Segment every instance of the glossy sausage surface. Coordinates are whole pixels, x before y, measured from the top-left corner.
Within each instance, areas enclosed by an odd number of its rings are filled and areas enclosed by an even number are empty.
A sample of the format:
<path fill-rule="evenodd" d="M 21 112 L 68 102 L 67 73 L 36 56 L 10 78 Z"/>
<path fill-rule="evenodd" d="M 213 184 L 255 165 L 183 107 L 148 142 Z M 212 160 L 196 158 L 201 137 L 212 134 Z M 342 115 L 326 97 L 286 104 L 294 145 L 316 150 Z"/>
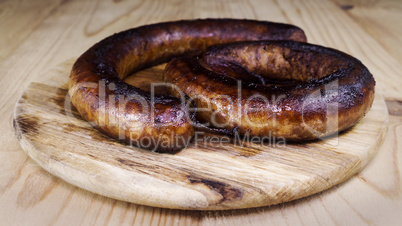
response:
<path fill-rule="evenodd" d="M 183 100 L 172 96 L 154 95 L 127 84 L 121 80 L 128 75 L 147 67 L 153 66 L 184 54 L 197 55 L 211 45 L 249 40 L 284 40 L 307 41 L 304 33 L 300 28 L 290 25 L 260 21 L 229 19 L 203 19 L 196 20 L 169 22 L 143 26 L 118 33 L 106 38 L 93 46 L 79 57 L 73 66 L 70 77 L 69 86 L 69 92 L 73 104 L 84 119 L 100 131 L 116 139 L 124 141 L 132 145 L 160 152 L 168 152 L 172 153 L 186 146 L 192 138 L 194 130 L 187 107 Z"/>
<path fill-rule="evenodd" d="M 302 141 L 311 140 L 330 135 L 351 127 L 367 113 L 373 103 L 375 81 L 368 69 L 356 58 L 336 50 L 306 43 L 290 41 L 258 41 L 256 42 L 241 42 L 210 47 L 200 59 L 193 57 L 183 57 L 174 59 L 167 64 L 164 75 L 165 81 L 175 84 L 182 91 L 192 99 L 197 107 L 197 117 L 209 126 L 233 130 L 243 136 L 273 136 L 282 137 L 291 141 Z M 280 85 L 264 85 L 271 82 L 279 82 Z"/>

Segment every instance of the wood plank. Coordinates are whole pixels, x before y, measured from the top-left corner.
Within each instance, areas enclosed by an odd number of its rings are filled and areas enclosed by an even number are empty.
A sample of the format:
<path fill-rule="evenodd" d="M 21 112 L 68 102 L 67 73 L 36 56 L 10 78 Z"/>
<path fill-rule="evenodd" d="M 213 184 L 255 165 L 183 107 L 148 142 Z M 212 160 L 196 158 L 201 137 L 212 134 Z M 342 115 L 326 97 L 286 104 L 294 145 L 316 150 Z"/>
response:
<path fill-rule="evenodd" d="M 4 22 L 0 27 L 8 33 L 0 35 L 4 57 L 0 62 L 0 117 L 5 120 L 0 120 L 0 173 L 0 218 L 4 224 L 28 224 L 32 225 L 97 223 L 117 225 L 140 224 L 144 222 L 167 224 L 246 224 L 264 225 L 268 222 L 277 225 L 300 224 L 316 225 L 353 224 L 398 225 L 402 220 L 399 211 L 402 207 L 401 182 L 402 147 L 399 143 L 402 132 L 401 115 L 391 115 L 389 128 L 386 134 L 384 144 L 376 156 L 361 173 L 341 185 L 319 194 L 297 201 L 274 206 L 235 211 L 202 212 L 169 210 L 142 206 L 111 200 L 77 188 L 57 179 L 44 171 L 23 152 L 14 136 L 11 120 L 15 104 L 23 91 L 36 79 L 65 60 L 76 57 L 94 43 L 111 34 L 128 28 L 148 23 L 185 18 L 220 17 L 251 18 L 294 23 L 305 29 L 311 42 L 340 49 L 362 59 L 375 76 L 378 86 L 377 91 L 388 100 L 387 105 L 397 112 L 402 109 L 397 100 L 401 100 L 400 87 L 401 56 L 392 52 L 399 51 L 392 43 L 399 43 L 401 35 L 397 27 L 402 18 L 399 1 L 353 1 L 355 7 L 348 11 L 340 9 L 339 5 L 331 1 L 308 0 L 303 2 L 286 0 L 280 1 L 251 0 L 247 1 L 172 1 L 53 1 L 47 6 L 43 0 L 19 1 L 12 0 L 0 3 L 0 13 Z M 365 51 L 357 50 L 360 45 Z M 128 10 L 122 9 L 125 3 Z"/>
<path fill-rule="evenodd" d="M 335 2 L 358 24 L 363 28 L 365 32 L 375 39 L 390 55 L 401 63 L 402 61 L 402 48 L 398 48 L 402 42 L 402 36 L 400 35 L 402 32 L 401 19 L 402 1 L 388 0 L 377 1 L 347 0 L 332 0 Z M 388 25 L 390 26 L 383 26 Z"/>

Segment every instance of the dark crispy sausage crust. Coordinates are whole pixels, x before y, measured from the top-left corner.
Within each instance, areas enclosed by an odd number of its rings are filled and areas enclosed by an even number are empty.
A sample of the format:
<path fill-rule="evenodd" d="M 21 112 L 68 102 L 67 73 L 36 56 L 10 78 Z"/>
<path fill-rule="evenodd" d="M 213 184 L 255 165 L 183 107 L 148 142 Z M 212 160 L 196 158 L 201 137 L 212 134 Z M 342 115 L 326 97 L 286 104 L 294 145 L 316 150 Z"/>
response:
<path fill-rule="evenodd" d="M 375 81 L 368 69 L 358 60 L 346 54 L 336 50 L 305 43 L 289 41 L 263 41 L 261 42 L 244 42 L 213 46 L 208 49 L 200 60 L 193 57 L 185 57 L 177 58 L 169 62 L 165 69 L 164 77 L 165 81 L 175 84 L 194 101 L 197 107 L 204 110 L 198 112 L 198 118 L 203 121 L 227 129 L 234 129 L 240 134 L 254 136 L 280 136 L 292 141 L 310 140 L 329 135 L 346 129 L 352 126 L 365 115 L 373 103 Z M 281 80 L 284 85 L 289 81 L 297 81 L 297 84 L 277 86 L 265 86 L 254 81 L 250 83 L 243 83 L 240 91 L 237 79 L 231 76 L 233 67 L 242 68 L 243 77 L 252 77 L 255 73 L 271 80 Z"/>
<path fill-rule="evenodd" d="M 122 82 L 123 78 L 132 73 L 141 69 L 164 62 L 172 58 L 186 53 L 197 54 L 203 51 L 209 46 L 216 44 L 248 40 L 285 40 L 306 41 L 306 37 L 301 29 L 291 25 L 248 20 L 224 19 L 206 19 L 201 20 L 169 22 L 139 27 L 113 35 L 96 44 L 79 57 L 72 69 L 69 85 L 72 102 L 82 117 L 100 131 L 110 136 L 144 148 L 152 149 L 162 152 L 173 152 L 178 150 L 188 143 L 194 133 L 194 129 L 188 116 L 188 111 L 180 99 L 170 96 L 155 96 Z M 162 141 L 160 144 L 154 141 Z"/>

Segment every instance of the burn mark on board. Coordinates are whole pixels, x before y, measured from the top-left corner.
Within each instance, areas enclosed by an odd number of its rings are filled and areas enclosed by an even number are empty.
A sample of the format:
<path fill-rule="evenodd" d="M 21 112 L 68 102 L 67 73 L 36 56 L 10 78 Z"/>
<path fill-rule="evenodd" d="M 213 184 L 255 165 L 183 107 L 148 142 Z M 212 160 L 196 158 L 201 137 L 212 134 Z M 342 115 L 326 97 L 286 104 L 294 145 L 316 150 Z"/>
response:
<path fill-rule="evenodd" d="M 345 4 L 338 6 L 343 10 L 347 11 L 353 9 L 354 7 L 354 5 L 348 4 Z"/>
<path fill-rule="evenodd" d="M 142 168 L 146 169 L 150 168 L 154 168 L 153 166 L 140 163 L 140 162 L 133 161 L 128 159 L 118 158 L 119 159 L 115 159 L 123 165 L 130 166 L 128 167 L 135 168 Z"/>
<path fill-rule="evenodd" d="M 227 200 L 231 201 L 234 200 L 241 199 L 243 195 L 243 191 L 241 189 L 235 188 L 231 186 L 228 184 L 222 182 L 210 180 L 204 178 L 200 178 L 192 175 L 188 176 L 187 177 L 187 178 L 191 184 L 202 184 L 206 185 L 210 189 L 215 191 L 222 195 L 221 203 Z"/>
<path fill-rule="evenodd" d="M 24 134 L 28 135 L 33 136 L 38 134 L 39 120 L 40 119 L 36 116 L 30 116 L 18 115 L 13 121 L 13 127 L 19 129 L 16 129 L 17 133 L 17 138 L 18 139 L 20 140 L 21 139 L 21 135 L 22 134 Z M 18 132 L 22 132 L 19 135 Z"/>

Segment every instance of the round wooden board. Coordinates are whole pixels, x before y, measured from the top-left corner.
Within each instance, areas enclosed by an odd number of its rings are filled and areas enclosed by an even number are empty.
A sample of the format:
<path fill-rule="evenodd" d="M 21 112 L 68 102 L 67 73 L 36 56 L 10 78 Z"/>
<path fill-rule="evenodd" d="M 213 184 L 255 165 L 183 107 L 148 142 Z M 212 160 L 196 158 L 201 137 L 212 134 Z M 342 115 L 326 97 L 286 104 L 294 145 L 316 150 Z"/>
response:
<path fill-rule="evenodd" d="M 95 193 L 125 201 L 158 207 L 181 209 L 213 210 L 234 209 L 264 206 L 285 202 L 307 196 L 327 189 L 349 178 L 362 169 L 376 153 L 384 138 L 388 116 L 386 106 L 382 98 L 377 95 L 370 111 L 358 124 L 348 131 L 328 139 L 302 144 L 285 144 L 281 142 L 250 143 L 239 140 L 234 144 L 227 139 L 220 143 L 215 135 L 200 133 L 191 146 L 174 155 L 154 153 L 119 143 L 103 135 L 83 121 L 71 104 L 67 92 L 67 85 L 69 73 L 73 60 L 61 64 L 41 77 L 41 81 L 33 82 L 21 97 L 15 109 L 14 124 L 16 135 L 22 147 L 31 158 L 49 172 L 72 184 Z M 145 87 L 151 81 L 159 80 L 163 66 L 158 66 L 139 73 L 126 81 Z"/>

